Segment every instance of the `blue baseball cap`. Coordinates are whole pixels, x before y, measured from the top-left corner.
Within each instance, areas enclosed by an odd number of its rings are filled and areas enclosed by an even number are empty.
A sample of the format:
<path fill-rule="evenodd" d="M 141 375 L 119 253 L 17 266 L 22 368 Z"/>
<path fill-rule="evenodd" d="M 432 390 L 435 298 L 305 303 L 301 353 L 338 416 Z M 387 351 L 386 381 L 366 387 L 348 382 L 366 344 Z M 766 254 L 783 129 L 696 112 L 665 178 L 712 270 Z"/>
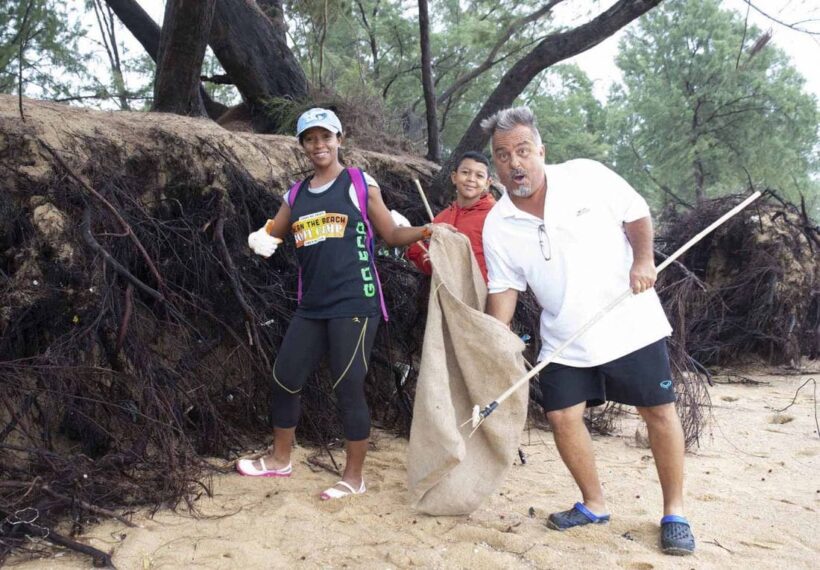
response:
<path fill-rule="evenodd" d="M 342 134 L 342 126 L 340 121 L 336 114 L 330 110 L 322 108 L 312 108 L 302 114 L 297 121 L 297 129 L 296 136 L 298 137 L 305 131 L 314 127 L 321 127 L 335 134 Z"/>

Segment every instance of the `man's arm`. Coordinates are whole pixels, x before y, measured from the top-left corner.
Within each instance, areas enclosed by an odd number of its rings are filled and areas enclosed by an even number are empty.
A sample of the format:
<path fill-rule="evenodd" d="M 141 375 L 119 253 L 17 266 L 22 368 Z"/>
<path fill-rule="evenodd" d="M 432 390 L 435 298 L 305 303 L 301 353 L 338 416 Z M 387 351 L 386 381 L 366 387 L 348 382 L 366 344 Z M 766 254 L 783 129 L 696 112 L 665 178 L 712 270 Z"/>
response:
<path fill-rule="evenodd" d="M 647 216 L 624 224 L 625 233 L 630 243 L 633 253 L 633 262 L 630 272 L 630 286 L 635 294 L 637 294 L 652 288 L 656 282 L 657 274 L 654 263 L 653 232 L 651 217 Z"/>
<path fill-rule="evenodd" d="M 517 303 L 518 291 L 514 289 L 508 289 L 498 293 L 490 293 L 487 298 L 486 313 L 500 321 L 505 325 L 509 327 L 513 317 Z"/>

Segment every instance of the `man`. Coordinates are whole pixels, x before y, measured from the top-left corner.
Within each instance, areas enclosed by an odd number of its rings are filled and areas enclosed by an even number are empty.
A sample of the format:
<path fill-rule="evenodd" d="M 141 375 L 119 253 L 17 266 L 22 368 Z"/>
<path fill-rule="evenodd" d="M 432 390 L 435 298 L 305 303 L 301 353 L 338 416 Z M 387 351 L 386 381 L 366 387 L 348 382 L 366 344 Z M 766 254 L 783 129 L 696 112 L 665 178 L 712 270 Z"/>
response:
<path fill-rule="evenodd" d="M 546 525 L 557 530 L 610 520 L 594 460 L 591 439 L 583 420 L 584 409 L 609 400 L 636 406 L 646 423 L 663 493 L 664 515 L 661 521 L 661 547 L 668 554 L 692 554 L 696 543 L 683 512 L 683 478 L 684 436 L 675 408 L 666 342 L 671 329 L 653 287 L 655 283 L 652 224 L 647 204 L 621 177 L 594 160 L 575 160 L 556 165 L 544 165 L 545 151 L 531 111 L 524 106 L 500 111 L 481 124 L 491 138 L 492 156 L 499 180 L 508 190 L 488 216 L 482 237 L 489 274 L 487 312 L 507 325 L 512 321 L 519 292 L 531 287 L 541 307 L 540 328 L 542 347 L 538 360 L 542 360 L 600 310 L 630 286 L 635 294 L 620 304 L 571 345 L 539 374 L 542 402 L 560 455 L 581 490 L 583 500 L 568 510 L 551 514 Z"/>

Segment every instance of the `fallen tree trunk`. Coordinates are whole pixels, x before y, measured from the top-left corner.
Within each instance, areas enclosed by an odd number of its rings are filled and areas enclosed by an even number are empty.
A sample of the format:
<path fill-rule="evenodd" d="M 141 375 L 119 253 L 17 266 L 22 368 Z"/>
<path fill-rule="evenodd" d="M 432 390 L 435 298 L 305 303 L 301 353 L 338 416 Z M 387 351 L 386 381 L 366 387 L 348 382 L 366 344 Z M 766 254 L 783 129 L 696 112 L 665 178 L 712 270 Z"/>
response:
<path fill-rule="evenodd" d="M 733 364 L 754 357 L 769 363 L 800 368 L 804 356 L 814 359 L 820 356 L 820 234 L 820 226 L 814 224 L 805 211 L 783 201 L 773 191 L 767 191 L 759 202 L 693 248 L 684 259 L 688 269 L 703 281 L 705 287 L 680 295 L 672 294 L 663 300 L 678 335 L 692 356 L 707 366 Z M 696 208 L 674 215 L 668 214 L 660 228 L 660 239 L 668 252 L 676 249 L 689 234 L 700 230 L 739 200 L 736 195 L 699 202 Z M 659 285 L 673 284 L 684 275 L 673 266 Z"/>
<path fill-rule="evenodd" d="M 0 365 L 0 479 L 15 485 L 0 488 L 0 520 L 38 508 L 37 526 L 51 529 L 66 515 L 79 526 L 114 509 L 142 504 L 191 505 L 208 471 L 202 456 L 231 457 L 269 437 L 268 410 L 271 365 L 296 305 L 295 251 L 290 240 L 269 260 L 250 254 L 246 236 L 278 211 L 283 191 L 308 171 L 308 163 L 293 137 L 228 132 L 209 120 L 156 113 L 109 113 L 25 100 L 26 122 L 20 121 L 15 97 L 0 96 Z M 428 279 L 412 269 L 393 248 L 377 247 L 377 258 L 391 322 L 380 327 L 365 388 L 375 426 L 407 433 L 426 314 Z M 386 203 L 418 224 L 427 220 L 412 179 L 430 182 L 438 167 L 420 158 L 345 148 L 347 163 L 363 167 L 380 182 Z M 325 444 L 342 437 L 328 371 L 320 369 L 303 390 L 300 439 Z M 701 377 L 677 344 L 674 373 L 683 387 L 681 409 L 689 443 L 697 441 L 707 400 Z M 537 337 L 539 311 L 531 297 L 523 294 L 513 327 Z M 0 525 L 0 558 L 26 536 Z M 611 409 L 591 419 L 602 427 L 615 412 Z M 532 360 L 539 347 L 533 341 L 524 356 Z"/>
<path fill-rule="evenodd" d="M 27 120 L 29 112 L 33 115 L 30 125 L 19 121 L 16 97 L 0 95 L 0 152 L 6 153 L 2 166 L 4 170 L 4 191 L 11 191 L 36 182 L 43 183 L 53 174 L 51 161 L 42 156 L 35 143 L 40 138 L 62 154 L 67 153 L 73 164 L 82 164 L 94 158 L 100 145 L 110 145 L 117 148 L 116 159 L 125 161 L 131 167 L 140 166 L 139 162 L 149 159 L 155 163 L 151 170 L 141 169 L 131 173 L 146 177 L 147 188 L 159 185 L 180 174 L 194 176 L 192 182 L 216 179 L 218 184 L 228 184 L 224 174 L 216 170 L 227 158 L 214 149 L 222 148 L 245 169 L 253 182 L 266 187 L 271 194 L 283 194 L 291 182 L 302 177 L 310 168 L 295 138 L 289 136 L 231 132 L 208 120 L 138 112 L 104 112 L 27 99 L 23 100 Z M 438 169 L 437 165 L 415 156 L 362 151 L 352 148 L 345 150 L 346 161 L 389 179 L 388 187 L 406 178 L 409 184 L 414 176 L 428 182 Z M 426 217 L 421 204 L 415 199 L 408 207 L 419 210 L 421 222 Z M 24 169 L 13 175 L 11 168 L 18 166 Z"/>
<path fill-rule="evenodd" d="M 114 509 L 141 504 L 172 505 L 195 498 L 207 471 L 203 455 L 230 458 L 270 436 L 267 422 L 270 366 L 296 304 L 295 253 L 288 245 L 269 261 L 250 254 L 246 235 L 276 213 L 282 192 L 309 170 L 303 154 L 293 137 L 228 132 L 210 120 L 157 113 L 108 113 L 25 100 L 26 122 L 19 119 L 16 97 L 0 96 L 0 482 L 14 482 L 14 486 L 0 485 L 0 521 L 28 519 L 28 509 L 37 509 L 37 528 L 53 528 L 67 515 L 79 526 Z M 407 428 L 423 319 L 416 299 L 423 298 L 424 278 L 395 257 L 378 257 L 391 310 L 391 325 L 381 327 L 366 389 L 376 425 L 401 432 Z M 430 179 L 437 166 L 417 158 L 349 150 L 350 163 L 362 166 L 381 182 L 386 202 L 420 223 L 426 215 L 416 198 L 412 178 Z M 319 370 L 303 395 L 302 440 L 323 443 L 342 437 L 327 372 Z M 27 535 L 12 523 L 0 525 L 0 563 L 10 548 L 24 543 Z"/>

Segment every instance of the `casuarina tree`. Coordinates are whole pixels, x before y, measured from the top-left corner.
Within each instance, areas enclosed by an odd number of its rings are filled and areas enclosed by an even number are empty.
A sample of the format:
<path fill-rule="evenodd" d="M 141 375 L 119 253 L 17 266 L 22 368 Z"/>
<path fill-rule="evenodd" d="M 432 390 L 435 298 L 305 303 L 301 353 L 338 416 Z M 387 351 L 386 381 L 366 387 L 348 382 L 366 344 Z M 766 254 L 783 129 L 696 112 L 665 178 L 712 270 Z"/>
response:
<path fill-rule="evenodd" d="M 666 202 L 689 206 L 749 186 L 771 186 L 794 198 L 811 193 L 812 175 L 818 165 L 815 147 L 818 119 L 817 102 L 803 90 L 805 82 L 781 50 L 767 42 L 770 36 L 753 27 L 747 27 L 741 15 L 721 9 L 717 0 L 690 0 L 666 4 L 642 18 L 621 43 L 617 63 L 623 74 L 624 85 L 610 98 L 610 131 L 619 170 L 648 194 L 657 194 Z"/>

